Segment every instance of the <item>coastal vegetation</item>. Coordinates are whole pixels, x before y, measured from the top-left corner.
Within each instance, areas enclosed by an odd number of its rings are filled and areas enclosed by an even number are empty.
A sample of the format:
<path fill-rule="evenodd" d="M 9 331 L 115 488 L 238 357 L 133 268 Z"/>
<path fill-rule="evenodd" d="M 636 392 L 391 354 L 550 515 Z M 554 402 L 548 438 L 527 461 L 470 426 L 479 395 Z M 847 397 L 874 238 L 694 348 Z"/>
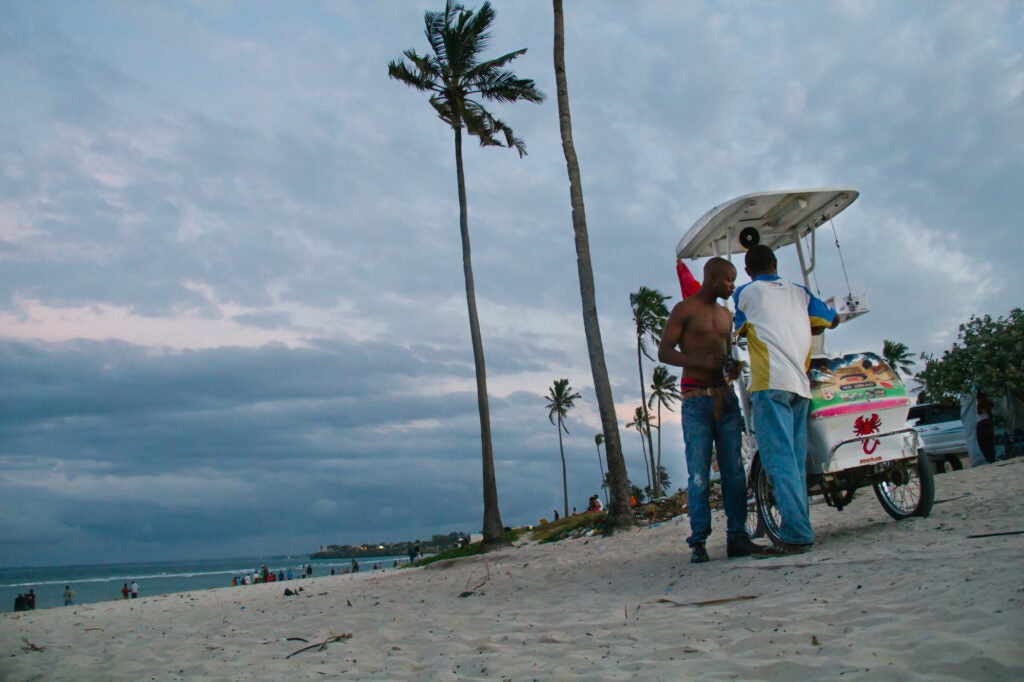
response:
<path fill-rule="evenodd" d="M 419 547 L 421 553 L 430 554 L 440 553 L 458 544 L 461 539 L 471 537 L 468 533 L 457 531 L 443 535 L 435 533 L 429 541 L 414 540 L 391 543 L 367 543 L 356 545 L 339 545 L 331 544 L 320 550 L 309 555 L 309 559 L 362 558 L 367 558 L 391 556 L 404 556 L 409 554 L 410 550 Z"/>
<path fill-rule="evenodd" d="M 520 49 L 490 60 L 479 61 L 479 57 L 490 41 L 490 30 L 496 14 L 488 1 L 475 12 L 449 0 L 442 12 L 427 11 L 424 16 L 426 37 L 434 54 L 419 55 L 414 49 L 406 49 L 403 60 L 392 60 L 388 66 L 389 76 L 419 91 L 429 93 L 429 102 L 439 117 L 454 133 L 455 156 L 464 278 L 476 377 L 478 409 L 480 421 L 484 503 L 483 548 L 507 545 L 499 509 L 487 391 L 485 360 L 475 293 L 468 224 L 468 206 L 462 148 L 462 130 L 478 138 L 480 145 L 514 148 L 522 158 L 526 153 L 525 143 L 514 135 L 512 128 L 485 109 L 481 101 L 510 103 L 522 100 L 537 103 L 543 102 L 544 95 L 530 79 L 519 78 L 503 67 L 525 53 L 526 49 Z"/>
<path fill-rule="evenodd" d="M 883 358 L 890 367 L 900 375 L 910 376 L 913 368 L 913 357 L 907 346 L 903 343 L 886 339 L 883 342 L 883 349 L 882 354 Z"/>
<path fill-rule="evenodd" d="M 647 453 L 651 454 L 647 463 L 648 469 L 647 473 L 651 489 L 651 495 L 656 498 L 663 494 L 657 471 L 657 465 L 654 460 L 654 448 L 651 433 L 651 423 L 645 387 L 643 357 L 654 360 L 648 348 L 648 341 L 657 345 L 669 315 L 665 302 L 669 298 L 656 289 L 641 286 L 639 290 L 630 294 L 630 303 L 633 313 L 637 347 L 637 361 L 640 385 L 641 400 L 634 423 L 642 438 L 646 437 Z"/>
<path fill-rule="evenodd" d="M 979 386 L 994 395 L 1008 393 L 1019 396 L 1024 394 L 1024 309 L 1014 308 L 1007 317 L 974 316 L 959 326 L 957 341 L 940 356 L 924 353 L 920 356 L 924 363 L 924 369 L 915 376 L 923 386 L 921 402 L 943 402 L 956 405 L 959 401 L 959 394 L 970 391 L 972 386 Z"/>

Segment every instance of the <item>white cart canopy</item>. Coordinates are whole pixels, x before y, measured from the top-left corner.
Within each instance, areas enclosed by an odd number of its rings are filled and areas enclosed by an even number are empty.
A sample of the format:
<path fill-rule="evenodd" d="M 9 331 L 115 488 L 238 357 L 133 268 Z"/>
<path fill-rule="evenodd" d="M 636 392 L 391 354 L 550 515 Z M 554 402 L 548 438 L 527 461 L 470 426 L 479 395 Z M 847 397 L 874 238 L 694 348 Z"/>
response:
<path fill-rule="evenodd" d="M 729 256 L 735 253 L 743 253 L 747 248 L 740 243 L 740 235 L 749 227 L 757 231 L 758 243 L 767 245 L 774 250 L 793 243 L 804 237 L 848 207 L 860 195 L 857 190 L 850 188 L 820 188 L 815 189 L 762 192 L 745 195 L 710 209 L 694 224 L 677 244 L 676 254 L 679 259 L 694 259 L 713 256 Z"/>

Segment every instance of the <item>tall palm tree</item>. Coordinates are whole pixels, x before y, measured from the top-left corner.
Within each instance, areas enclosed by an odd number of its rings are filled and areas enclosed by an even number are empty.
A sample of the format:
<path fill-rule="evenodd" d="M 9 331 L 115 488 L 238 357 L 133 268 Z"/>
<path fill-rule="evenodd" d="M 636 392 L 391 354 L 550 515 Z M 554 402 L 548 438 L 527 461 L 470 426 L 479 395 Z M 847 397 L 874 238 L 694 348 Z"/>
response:
<path fill-rule="evenodd" d="M 657 402 L 657 414 L 658 434 L 656 468 L 660 471 L 662 468 L 661 459 L 662 445 L 661 441 L 662 407 L 672 411 L 672 405 L 681 399 L 681 395 L 677 377 L 671 374 L 666 366 L 660 364 L 654 369 L 651 386 L 651 396 L 648 402 L 648 408 Z M 663 483 L 663 477 L 658 475 L 659 483 Z"/>
<path fill-rule="evenodd" d="M 609 502 L 608 497 L 608 487 L 605 476 L 600 447 L 604 441 L 604 433 L 597 433 L 594 437 L 595 445 L 597 452 L 597 458 L 601 475 L 601 486 L 604 490 L 605 494 L 605 506 L 607 507 Z"/>
<path fill-rule="evenodd" d="M 561 0 L 553 0 L 554 24 L 553 57 L 561 138 L 567 169 L 582 307 L 582 313 L 589 357 L 605 442 L 610 486 L 610 498 L 607 525 L 608 532 L 629 528 L 636 524 L 629 502 L 630 493 L 628 476 L 622 451 L 614 400 L 605 359 L 597 310 L 596 297 L 580 171 L 573 140 L 564 52 L 564 20 Z"/>
<path fill-rule="evenodd" d="M 429 102 L 443 122 L 452 128 L 454 135 L 464 277 L 476 376 L 478 406 L 481 434 L 484 510 L 482 548 L 486 550 L 507 544 L 499 511 L 494 469 L 486 380 L 486 368 L 476 302 L 471 260 L 465 178 L 462 151 L 462 129 L 478 138 L 481 145 L 515 148 L 521 157 L 526 153 L 523 141 L 515 137 L 510 127 L 487 111 L 477 99 L 498 102 L 530 101 L 539 103 L 545 98 L 531 80 L 518 78 L 502 67 L 527 51 L 523 48 L 491 60 L 479 61 L 479 55 L 488 44 L 495 12 L 486 1 L 476 13 L 448 0 L 443 12 L 426 12 L 424 16 L 426 36 L 434 55 L 419 55 L 413 48 L 403 52 L 405 60 L 391 61 L 388 66 L 389 76 L 418 90 L 430 93 Z"/>
<path fill-rule="evenodd" d="M 899 373 L 909 376 L 913 368 L 913 357 L 906 345 L 900 342 L 888 340 L 884 340 L 882 356 L 891 368 Z"/>
<path fill-rule="evenodd" d="M 564 510 L 563 515 L 568 518 L 567 471 L 563 445 L 562 432 L 569 433 L 564 423 L 568 410 L 575 406 L 575 400 L 581 397 L 579 393 L 573 392 L 568 379 L 555 379 L 549 390 L 547 407 L 548 411 L 549 421 L 556 426 L 559 438 L 559 445 L 562 467 Z"/>
<path fill-rule="evenodd" d="M 647 413 L 642 406 L 636 407 L 633 421 L 626 424 L 626 428 L 632 428 L 636 430 L 640 436 L 645 472 L 648 483 L 647 487 L 649 492 L 653 492 L 654 489 L 652 475 L 652 470 L 650 466 L 647 452 L 647 444 L 645 440 L 645 435 L 649 437 L 649 418 Z"/>
<path fill-rule="evenodd" d="M 663 329 L 667 321 L 669 312 L 664 302 L 670 298 L 657 290 L 642 286 L 639 290 L 630 294 L 630 302 L 633 313 L 637 343 L 637 357 L 641 395 L 641 409 L 648 425 L 650 421 L 648 412 L 642 360 L 644 356 L 654 361 L 647 345 L 648 341 L 658 344 Z M 652 455 L 652 467 L 649 473 L 654 482 L 652 490 L 655 497 L 661 497 L 661 487 L 656 471 L 653 467 L 653 444 L 649 427 L 647 433 L 648 448 Z"/>

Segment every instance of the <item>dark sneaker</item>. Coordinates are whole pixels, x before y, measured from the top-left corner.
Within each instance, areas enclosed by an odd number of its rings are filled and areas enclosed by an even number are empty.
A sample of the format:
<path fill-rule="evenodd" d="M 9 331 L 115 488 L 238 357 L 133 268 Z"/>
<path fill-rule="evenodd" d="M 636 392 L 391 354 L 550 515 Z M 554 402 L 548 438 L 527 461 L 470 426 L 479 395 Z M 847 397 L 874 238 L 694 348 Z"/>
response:
<path fill-rule="evenodd" d="M 754 555 L 758 555 L 765 551 L 767 547 L 752 542 L 749 537 L 743 536 L 744 537 L 730 538 L 727 541 L 727 556 L 730 558 L 736 558 Z"/>
<path fill-rule="evenodd" d="M 698 563 L 702 563 L 710 561 L 710 558 L 705 548 L 705 544 L 701 542 L 702 543 L 695 543 L 691 548 L 691 555 L 690 562 L 695 564 Z"/>
<path fill-rule="evenodd" d="M 809 552 L 813 546 L 812 544 L 801 544 L 777 543 L 765 548 L 756 556 L 759 558 L 768 558 L 794 555 Z"/>

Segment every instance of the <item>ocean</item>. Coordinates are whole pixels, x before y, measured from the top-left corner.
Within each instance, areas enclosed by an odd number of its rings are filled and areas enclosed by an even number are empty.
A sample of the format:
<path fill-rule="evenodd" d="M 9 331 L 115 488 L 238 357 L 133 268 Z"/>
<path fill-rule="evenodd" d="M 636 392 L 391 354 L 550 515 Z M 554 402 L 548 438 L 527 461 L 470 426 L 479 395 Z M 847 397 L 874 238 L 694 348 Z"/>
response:
<path fill-rule="evenodd" d="M 351 559 L 325 559 L 313 560 L 300 556 L 286 556 L 207 560 L 16 568 L 0 568 L 0 611 L 13 612 L 16 596 L 34 590 L 37 609 L 64 606 L 63 595 L 66 585 L 74 592 L 73 603 L 77 605 L 122 599 L 121 590 L 125 583 L 138 582 L 139 596 L 143 597 L 232 586 L 232 578 L 255 573 L 264 565 L 276 573 L 291 570 L 295 580 L 300 580 L 307 565 L 312 567 L 312 578 L 343 572 L 351 567 Z M 408 562 L 408 556 L 358 558 L 361 572 L 373 570 L 375 564 L 386 570 Z"/>

